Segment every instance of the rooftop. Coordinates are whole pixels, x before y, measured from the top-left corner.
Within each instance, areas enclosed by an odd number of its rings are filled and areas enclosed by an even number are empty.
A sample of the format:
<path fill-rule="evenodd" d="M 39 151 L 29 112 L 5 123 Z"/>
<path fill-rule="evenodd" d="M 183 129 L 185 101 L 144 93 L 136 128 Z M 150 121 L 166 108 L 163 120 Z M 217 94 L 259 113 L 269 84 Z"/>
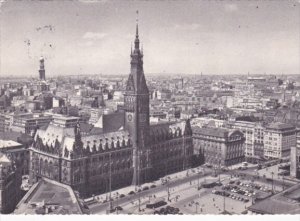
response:
<path fill-rule="evenodd" d="M 213 136 L 217 137 L 226 138 L 228 136 L 229 132 L 229 130 L 228 129 L 218 128 L 207 128 L 193 127 L 193 133 L 200 134 L 198 133 L 209 136 Z"/>
<path fill-rule="evenodd" d="M 71 187 L 65 185 L 58 182 L 43 178 L 43 179 L 31 187 L 31 188 L 19 203 L 16 208 L 13 214 L 44 214 L 48 212 L 48 214 L 82 214 L 82 210 L 78 201 Z"/>
<path fill-rule="evenodd" d="M 0 148 L 4 148 L 11 147 L 21 146 L 22 144 L 19 143 L 11 140 L 0 140 Z"/>
<path fill-rule="evenodd" d="M 292 125 L 284 123 L 276 122 L 277 123 L 273 123 L 268 126 L 267 125 L 267 129 L 282 130 L 290 129 L 294 129 L 296 128 Z"/>
<path fill-rule="evenodd" d="M 11 160 L 5 155 L 0 153 L 0 164 L 11 164 Z"/>
<path fill-rule="evenodd" d="M 31 136 L 24 133 L 17 132 L 13 131 L 8 131 L 6 132 L 0 132 L 0 141 L 1 139 L 6 140 L 11 140 L 21 143 L 29 143 L 34 139 Z"/>
<path fill-rule="evenodd" d="M 257 213 L 268 214 L 299 214 L 300 212 L 300 184 L 296 184 L 282 192 L 275 195 L 259 202 L 258 202 L 250 207 L 249 206 L 249 210 Z"/>

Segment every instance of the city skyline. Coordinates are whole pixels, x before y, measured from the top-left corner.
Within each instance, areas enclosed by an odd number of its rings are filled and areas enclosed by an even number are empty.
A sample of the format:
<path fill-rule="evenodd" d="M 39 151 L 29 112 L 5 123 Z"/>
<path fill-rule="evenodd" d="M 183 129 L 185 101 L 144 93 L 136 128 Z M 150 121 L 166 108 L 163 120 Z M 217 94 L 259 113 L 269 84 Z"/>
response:
<path fill-rule="evenodd" d="M 24 77 L 0 77 L 0 213 L 16 215 L 86 214 L 185 215 L 300 214 L 300 76 L 284 72 L 299 64 L 298 56 L 291 55 L 298 50 L 295 32 L 298 19 L 291 20 L 289 10 L 268 3 L 264 5 L 238 3 L 203 2 L 209 6 L 203 14 L 203 23 L 197 23 L 198 1 L 188 1 L 188 7 L 181 1 L 124 1 L 147 13 L 127 8 L 123 1 L 87 1 L 30 1 L 15 2 L 20 8 L 8 7 L 2 18 L 6 18 L 6 32 L 1 32 L 1 70 L 20 70 L 34 72 Z M 264 16 L 257 12 L 245 13 L 249 7 L 256 11 L 266 6 Z M 233 75 L 233 70 L 248 69 L 247 75 Z M 237 18 L 241 32 L 233 29 Z M 252 74 L 267 68 L 271 69 L 259 75 Z M 216 75 L 207 75 L 210 71 L 221 72 Z M 100 69 L 102 74 L 88 73 Z M 278 38 L 289 34 L 289 39 Z M 219 5 L 209 11 L 212 4 Z M 160 75 L 148 73 L 162 71 Z M 69 14 L 76 13 L 77 20 Z M 273 68 L 277 73 L 268 74 Z M 231 15 L 224 16 L 221 11 Z M 297 4 L 289 5 L 295 8 Z"/>
<path fill-rule="evenodd" d="M 67 74 L 104 74 L 127 75 L 129 71 L 128 65 L 130 48 L 132 42 L 136 16 L 135 11 L 139 10 L 139 21 L 141 33 L 140 39 L 144 49 L 145 73 L 222 74 L 283 74 L 298 74 L 300 57 L 299 52 L 299 2 L 295 1 L 276 2 L 228 1 L 194 1 L 66 1 L 60 2 L 56 1 L 44 2 L 39 1 L 3 2 L 1 8 L 1 59 L 0 72 L 1 76 L 18 76 L 22 75 L 35 76 L 38 69 L 38 60 L 41 55 L 45 57 L 45 65 L 46 73 L 48 77 Z"/>

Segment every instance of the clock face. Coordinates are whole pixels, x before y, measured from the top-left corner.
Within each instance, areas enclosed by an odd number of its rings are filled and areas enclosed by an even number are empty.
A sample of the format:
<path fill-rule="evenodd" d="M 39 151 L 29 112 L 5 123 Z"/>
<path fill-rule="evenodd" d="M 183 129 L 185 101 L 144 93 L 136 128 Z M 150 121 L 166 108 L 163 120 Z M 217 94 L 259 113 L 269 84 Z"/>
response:
<path fill-rule="evenodd" d="M 133 118 L 131 114 L 130 113 L 127 117 L 128 121 L 132 121 L 132 117 Z"/>

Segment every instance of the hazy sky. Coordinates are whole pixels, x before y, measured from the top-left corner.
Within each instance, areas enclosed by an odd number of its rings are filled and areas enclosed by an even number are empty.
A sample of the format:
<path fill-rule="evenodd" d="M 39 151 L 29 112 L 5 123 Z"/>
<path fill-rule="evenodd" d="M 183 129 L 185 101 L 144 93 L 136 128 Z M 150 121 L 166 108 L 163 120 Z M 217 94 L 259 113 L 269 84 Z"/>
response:
<path fill-rule="evenodd" d="M 139 21 L 140 39 L 144 48 L 144 68 L 146 73 L 157 73 L 157 72 L 194 74 L 203 72 L 205 74 L 244 74 L 248 72 L 258 74 L 268 73 L 281 74 L 300 74 L 300 5 L 298 0 L 275 1 L 225 0 L 212 1 L 204 0 L 177 0 L 136 1 L 132 0 L 72 1 L 16 1 L 12 0 L 2 3 L 0 19 L 1 24 L 1 58 L 0 75 L 17 75 L 38 76 L 38 59 L 41 55 L 45 56 L 46 77 L 62 74 L 99 74 L 128 74 L 130 62 L 130 46 L 134 39 L 135 29 L 136 10 L 139 9 Z"/>

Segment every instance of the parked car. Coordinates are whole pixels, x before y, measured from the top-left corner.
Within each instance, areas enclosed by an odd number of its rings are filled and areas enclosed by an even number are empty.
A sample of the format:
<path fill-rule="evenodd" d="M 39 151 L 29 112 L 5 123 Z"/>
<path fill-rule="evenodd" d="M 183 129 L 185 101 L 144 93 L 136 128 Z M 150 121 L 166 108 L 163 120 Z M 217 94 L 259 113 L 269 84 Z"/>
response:
<path fill-rule="evenodd" d="M 143 186 L 143 191 L 148 190 L 150 189 L 148 188 L 150 187 L 146 186 L 144 188 Z"/>
<path fill-rule="evenodd" d="M 128 194 L 128 195 L 132 195 L 136 193 L 134 191 L 130 191 Z"/>
<path fill-rule="evenodd" d="M 277 174 L 281 176 L 286 176 L 290 174 L 290 172 L 286 170 L 282 171 L 281 171 Z"/>
<path fill-rule="evenodd" d="M 124 209 L 120 206 L 115 207 L 116 210 L 122 211 Z"/>

